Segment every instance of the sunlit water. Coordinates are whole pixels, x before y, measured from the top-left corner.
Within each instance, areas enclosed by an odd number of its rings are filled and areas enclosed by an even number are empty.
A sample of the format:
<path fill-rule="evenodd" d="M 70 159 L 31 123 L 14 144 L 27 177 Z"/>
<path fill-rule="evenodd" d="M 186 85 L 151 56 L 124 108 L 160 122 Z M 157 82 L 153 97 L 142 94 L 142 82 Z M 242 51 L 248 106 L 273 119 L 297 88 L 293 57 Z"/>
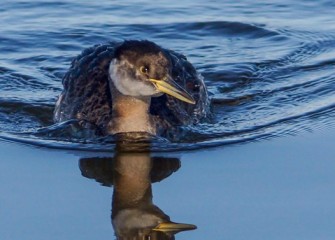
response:
<path fill-rule="evenodd" d="M 156 139 L 153 144 L 153 148 L 158 151 L 189 149 L 243 142 L 298 133 L 318 127 L 326 127 L 334 123 L 335 107 L 335 7 L 334 1 L 279 1 L 251 3 L 247 1 L 231 3 L 231 1 L 169 1 L 165 3 L 146 1 L 113 2 L 71 1 L 11 1 L 3 0 L 0 9 L 0 138 L 50 147 L 95 150 L 113 150 L 113 138 L 88 138 L 89 133 L 82 129 L 75 129 L 67 123 L 53 126 L 52 117 L 55 102 L 62 89 L 61 79 L 68 68 L 72 59 L 84 49 L 93 45 L 113 40 L 134 39 L 148 39 L 162 46 L 184 54 L 204 77 L 209 90 L 212 106 L 213 119 L 195 126 L 188 126 L 182 129 L 177 139 Z"/>

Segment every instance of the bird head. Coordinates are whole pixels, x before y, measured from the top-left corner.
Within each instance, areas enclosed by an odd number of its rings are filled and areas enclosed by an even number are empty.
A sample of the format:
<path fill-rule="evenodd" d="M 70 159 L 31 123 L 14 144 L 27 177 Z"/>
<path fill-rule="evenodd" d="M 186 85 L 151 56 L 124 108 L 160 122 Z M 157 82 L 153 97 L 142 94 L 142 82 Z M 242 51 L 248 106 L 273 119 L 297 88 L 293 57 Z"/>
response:
<path fill-rule="evenodd" d="M 183 88 L 174 81 L 171 75 L 172 69 L 172 64 L 165 50 L 150 41 L 126 41 L 116 48 L 114 57 L 109 66 L 109 76 L 116 89 L 122 94 L 136 97 L 147 96 L 155 97 L 160 96 L 165 93 L 174 97 L 180 100 L 191 104 L 195 104 L 195 102 L 191 95 Z"/>

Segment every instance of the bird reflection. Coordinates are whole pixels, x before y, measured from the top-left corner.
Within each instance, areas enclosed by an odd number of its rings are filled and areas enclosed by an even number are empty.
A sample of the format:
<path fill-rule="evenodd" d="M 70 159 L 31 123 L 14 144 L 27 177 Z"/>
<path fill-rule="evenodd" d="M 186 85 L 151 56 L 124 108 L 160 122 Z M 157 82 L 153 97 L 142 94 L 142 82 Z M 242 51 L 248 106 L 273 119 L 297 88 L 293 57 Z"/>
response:
<path fill-rule="evenodd" d="M 112 223 L 117 239 L 123 240 L 130 239 L 174 239 L 175 234 L 182 231 L 195 229 L 196 225 L 176 223 L 171 221 L 169 216 L 153 203 L 152 199 L 153 197 L 152 192 L 151 183 L 160 181 L 169 176 L 180 168 L 180 160 L 176 158 L 151 157 L 149 152 L 124 152 L 119 149 L 113 158 L 86 158 L 80 159 L 79 164 L 82 175 L 88 178 L 94 179 L 104 186 L 113 186 L 112 213 Z"/>

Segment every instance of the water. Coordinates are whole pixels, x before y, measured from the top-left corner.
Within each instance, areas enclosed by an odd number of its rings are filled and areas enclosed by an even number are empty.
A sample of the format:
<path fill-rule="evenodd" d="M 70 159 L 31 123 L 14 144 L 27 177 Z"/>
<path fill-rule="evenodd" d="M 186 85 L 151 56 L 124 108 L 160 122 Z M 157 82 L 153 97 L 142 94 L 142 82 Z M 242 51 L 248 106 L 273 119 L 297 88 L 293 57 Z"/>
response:
<path fill-rule="evenodd" d="M 121 211 L 117 206 L 117 200 L 123 200 L 126 205 L 142 194 L 145 188 L 153 191 L 143 195 L 147 201 L 138 201 L 149 210 L 156 206 L 170 217 L 172 221 L 193 224 L 197 226 L 196 230 L 179 233 L 174 238 L 179 240 L 194 239 L 271 239 L 275 240 L 288 239 L 335 239 L 335 190 L 334 160 L 335 152 L 334 144 L 335 128 L 330 128 L 307 133 L 301 133 L 297 136 L 287 136 L 259 142 L 178 153 L 155 153 L 151 162 L 148 153 L 116 155 L 109 153 L 61 150 L 33 147 L 11 142 L 0 141 L 0 213 L 1 240 L 31 239 L 42 240 L 81 239 L 85 240 L 98 239 L 115 239 L 111 218 L 111 211 Z M 123 184 L 123 191 L 115 192 L 115 187 Z M 151 163 L 151 185 L 147 178 Z M 153 206 L 144 203 L 149 203 L 152 196 Z"/>
<path fill-rule="evenodd" d="M 152 148 L 160 151 L 196 148 L 257 140 L 277 136 L 293 134 L 316 127 L 324 127 L 333 123 L 335 104 L 335 76 L 334 72 L 335 58 L 335 7 L 332 1 L 286 1 L 261 2 L 250 4 L 246 2 L 232 3 L 225 1 L 209 1 L 205 3 L 190 1 L 167 3 L 139 1 L 131 1 L 123 3 L 93 3 L 89 1 L 5 1 L 1 4 L 0 61 L 0 137 L 49 147 L 94 149 L 107 150 L 111 149 L 111 141 L 96 139 L 88 140 L 81 136 L 73 138 L 66 126 L 52 126 L 52 114 L 55 102 L 62 88 L 61 80 L 72 59 L 84 49 L 95 44 L 112 40 L 135 39 L 147 39 L 186 55 L 204 77 L 212 100 L 213 121 L 183 129 L 184 135 L 179 138 L 168 141 L 160 141 Z"/>
<path fill-rule="evenodd" d="M 55 102 L 62 89 L 61 80 L 70 65 L 71 60 L 87 47 L 112 40 L 135 39 L 147 39 L 186 55 L 204 77 L 211 96 L 213 119 L 196 126 L 186 127 L 179 139 L 155 139 L 152 148 L 160 153 L 142 153 L 142 158 L 122 170 L 130 172 L 130 177 L 143 170 L 144 177 L 138 181 L 131 180 L 127 183 L 144 184 L 147 188 L 135 187 L 127 193 L 141 194 L 142 190 L 149 192 L 143 202 L 152 202 L 174 221 L 195 224 L 199 229 L 175 235 L 177 239 L 334 239 L 335 200 L 334 187 L 334 151 L 335 79 L 335 5 L 334 1 L 223 1 L 125 1 L 121 2 L 78 0 L 49 1 L 1 0 L 0 9 L 0 150 L 0 225 L 1 239 L 115 239 L 110 210 L 118 211 L 114 182 L 117 178 L 114 167 L 119 155 L 110 152 L 114 146 L 112 138 L 86 138 L 91 133 L 81 129 L 72 129 L 68 123 L 54 125 L 52 118 Z M 119 164 L 126 163 L 137 155 L 129 154 Z M 121 202 L 132 200 L 126 192 Z M 45 147 L 22 146 L 22 142 Z M 178 153 L 166 153 L 178 149 Z M 91 151 L 73 151 L 68 149 Z"/>

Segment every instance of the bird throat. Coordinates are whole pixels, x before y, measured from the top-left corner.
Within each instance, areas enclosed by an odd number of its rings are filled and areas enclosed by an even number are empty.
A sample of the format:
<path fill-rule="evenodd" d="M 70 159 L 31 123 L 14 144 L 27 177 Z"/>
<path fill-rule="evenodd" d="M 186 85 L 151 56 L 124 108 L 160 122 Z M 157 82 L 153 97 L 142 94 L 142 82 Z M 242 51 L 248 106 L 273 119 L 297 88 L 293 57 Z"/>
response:
<path fill-rule="evenodd" d="M 108 133 L 111 134 L 130 132 L 144 132 L 149 133 L 155 135 L 156 132 L 153 126 L 151 117 L 149 113 L 151 98 L 150 96 L 143 96 L 137 97 L 125 95 L 121 94 L 114 86 L 111 86 L 112 98 L 112 119 L 109 124 L 108 129 Z"/>

